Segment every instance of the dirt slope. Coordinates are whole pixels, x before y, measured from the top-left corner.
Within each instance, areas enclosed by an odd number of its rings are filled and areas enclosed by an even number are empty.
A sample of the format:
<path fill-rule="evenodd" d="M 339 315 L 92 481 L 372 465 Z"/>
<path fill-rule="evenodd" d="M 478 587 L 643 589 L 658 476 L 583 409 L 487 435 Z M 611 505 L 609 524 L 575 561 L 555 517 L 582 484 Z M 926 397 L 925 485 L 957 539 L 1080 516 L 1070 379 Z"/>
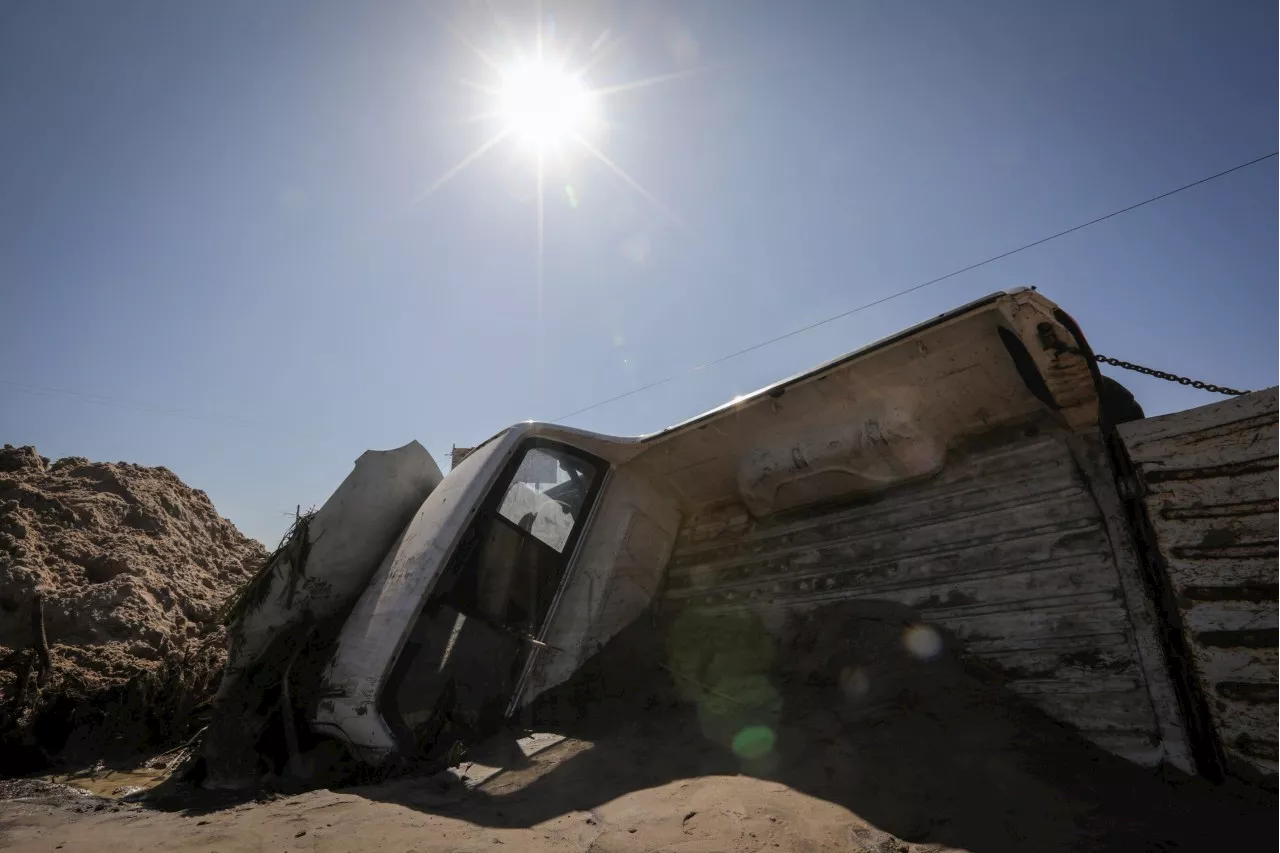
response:
<path fill-rule="evenodd" d="M 187 486 L 167 469 L 68 457 L 51 463 L 32 448 L 4 446 L 0 459 L 0 775 L 38 769 L 59 753 L 144 747 L 180 733 L 187 712 L 206 696 L 223 656 L 221 631 L 214 614 L 229 594 L 247 580 L 265 556 L 265 549 L 220 517 L 205 493 Z M 37 608 L 42 615 L 49 656 L 41 653 Z"/>

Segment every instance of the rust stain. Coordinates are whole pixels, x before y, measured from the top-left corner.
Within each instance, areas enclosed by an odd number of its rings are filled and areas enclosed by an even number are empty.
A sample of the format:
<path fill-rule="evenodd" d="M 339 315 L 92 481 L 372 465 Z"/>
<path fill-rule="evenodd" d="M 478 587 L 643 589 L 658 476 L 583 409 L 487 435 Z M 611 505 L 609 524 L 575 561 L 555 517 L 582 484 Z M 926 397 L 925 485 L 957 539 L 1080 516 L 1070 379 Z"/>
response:
<path fill-rule="evenodd" d="M 1236 530 L 1230 529 L 1213 528 L 1207 531 L 1200 542 L 1198 547 L 1203 548 L 1215 548 L 1235 545 L 1239 542 L 1240 532 Z"/>
<path fill-rule="evenodd" d="M 1265 541 L 1263 542 L 1246 542 L 1223 546 L 1178 546 L 1170 549 L 1170 553 L 1177 558 L 1195 560 L 1235 560 L 1255 558 L 1276 558 L 1279 552 L 1276 541 Z"/>
<path fill-rule="evenodd" d="M 1096 649 L 1086 649 L 1075 652 L 1064 654 L 1061 658 L 1062 664 L 1092 670 L 1105 671 L 1114 673 L 1125 672 L 1131 668 L 1132 662 L 1128 660 L 1114 658 L 1109 660 Z"/>
<path fill-rule="evenodd" d="M 1265 761 L 1276 762 L 1278 758 L 1278 745 L 1276 739 L 1269 740 L 1248 735 L 1240 735 L 1232 741 L 1237 750 L 1247 756 Z"/>
<path fill-rule="evenodd" d="M 945 599 L 935 593 L 915 604 L 916 609 L 922 610 L 936 608 L 954 607 L 968 605 L 975 605 L 982 602 L 977 596 L 967 594 L 957 590 L 948 590 Z"/>
<path fill-rule="evenodd" d="M 1216 684 L 1216 691 L 1226 699 L 1258 704 L 1277 704 L 1279 698 L 1276 682 L 1247 682 L 1226 681 Z"/>
<path fill-rule="evenodd" d="M 1061 549 L 1070 550 L 1082 545 L 1092 544 L 1096 541 L 1098 534 L 1097 529 L 1089 529 L 1064 534 L 1058 537 L 1053 545 L 1053 549 Z"/>
<path fill-rule="evenodd" d="M 1250 583 L 1246 584 L 1219 586 L 1193 585 L 1184 587 L 1180 597 L 1187 602 L 1206 602 L 1237 601 L 1254 602 L 1277 601 L 1280 597 L 1280 583 Z"/>
<path fill-rule="evenodd" d="M 1166 520 L 1189 520 L 1219 518 L 1238 518 L 1243 519 L 1261 515 L 1274 515 L 1278 509 L 1277 498 L 1259 500 L 1186 507 L 1163 507 L 1159 515 Z"/>
<path fill-rule="evenodd" d="M 1195 639 L 1200 645 L 1208 647 L 1225 648 L 1237 647 L 1242 648 L 1276 648 L 1280 641 L 1280 629 L 1246 629 L 1244 630 L 1230 630 L 1204 631 L 1195 635 Z"/>
<path fill-rule="evenodd" d="M 1231 478 L 1260 473 L 1275 473 L 1280 456 L 1273 455 L 1259 459 L 1235 463 L 1182 469 L 1147 470 L 1143 471 L 1143 478 L 1149 485 L 1173 481 L 1190 481 L 1220 478 Z"/>
<path fill-rule="evenodd" d="M 1234 438 L 1238 435 L 1253 431 L 1262 431 L 1275 426 L 1276 422 L 1274 415 L 1264 413 L 1239 419 L 1227 421 L 1210 428 L 1203 428 L 1188 436 L 1186 440 L 1188 444 L 1193 445 L 1217 441 L 1223 438 Z"/>

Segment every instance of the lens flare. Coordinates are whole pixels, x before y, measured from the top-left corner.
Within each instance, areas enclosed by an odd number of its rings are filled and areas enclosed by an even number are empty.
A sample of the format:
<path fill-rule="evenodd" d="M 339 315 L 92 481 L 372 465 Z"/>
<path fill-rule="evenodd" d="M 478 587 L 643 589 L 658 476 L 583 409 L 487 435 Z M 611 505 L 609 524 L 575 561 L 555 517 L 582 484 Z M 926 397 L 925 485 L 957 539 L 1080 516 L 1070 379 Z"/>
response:
<path fill-rule="evenodd" d="M 838 683 L 842 694 L 849 700 L 857 700 L 863 698 L 870 691 L 870 679 L 866 672 L 860 667 L 844 667 L 839 674 Z"/>
<path fill-rule="evenodd" d="M 941 636 L 937 630 L 927 625 L 914 625 L 909 627 L 904 631 L 903 640 L 904 645 L 909 653 L 920 660 L 929 660 L 935 657 L 941 652 L 943 644 Z"/>
<path fill-rule="evenodd" d="M 744 759 L 751 760 L 760 758 L 770 753 L 773 749 L 776 742 L 776 734 L 770 727 L 763 725 L 753 725 L 742 728 L 732 740 L 732 748 L 735 754 Z"/>

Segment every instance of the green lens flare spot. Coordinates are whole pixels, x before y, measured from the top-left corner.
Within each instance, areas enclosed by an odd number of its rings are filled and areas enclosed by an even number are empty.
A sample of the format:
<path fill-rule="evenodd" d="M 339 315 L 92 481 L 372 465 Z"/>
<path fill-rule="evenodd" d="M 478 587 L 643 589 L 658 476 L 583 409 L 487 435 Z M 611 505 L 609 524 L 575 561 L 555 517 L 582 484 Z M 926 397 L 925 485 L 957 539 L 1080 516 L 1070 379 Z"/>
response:
<path fill-rule="evenodd" d="M 735 754 L 744 759 L 758 759 L 770 753 L 776 742 L 776 735 L 770 727 L 761 725 L 754 725 L 743 728 L 734 738 L 732 742 L 732 748 Z"/>

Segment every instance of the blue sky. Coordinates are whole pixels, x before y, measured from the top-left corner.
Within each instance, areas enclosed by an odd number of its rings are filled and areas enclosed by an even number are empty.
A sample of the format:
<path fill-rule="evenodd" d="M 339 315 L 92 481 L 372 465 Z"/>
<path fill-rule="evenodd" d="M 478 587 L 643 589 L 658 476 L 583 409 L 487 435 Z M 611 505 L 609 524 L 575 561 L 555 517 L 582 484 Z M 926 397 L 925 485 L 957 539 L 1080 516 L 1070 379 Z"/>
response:
<path fill-rule="evenodd" d="M 733 2 L 553 4 L 499 3 L 155 2 L 0 2 L 0 442 L 35 444 L 43 453 L 169 466 L 250 534 L 274 541 L 294 504 L 322 503 L 361 451 L 419 440 L 437 455 L 523 419 L 550 419 L 1275 150 L 1278 139 L 1275 2 Z M 655 430 L 996 289 L 1034 284 L 1076 316 L 1097 351 L 1219 383 L 1259 389 L 1277 383 L 1277 170 L 1273 159 L 1139 211 L 574 418 L 572 425 L 621 435 Z M 549 53 L 568 54 L 593 88 L 670 78 L 603 98 L 604 130 L 591 142 L 651 197 L 575 146 L 547 161 L 540 286 L 535 162 L 525 149 L 503 141 L 423 199 L 423 191 L 495 132 L 493 121 L 469 121 L 488 97 L 463 83 L 494 77 L 457 34 L 501 64 L 532 46 L 541 19 Z M 1215 398 L 1132 374 L 1120 376 L 1151 414 L 1179 410 Z"/>

